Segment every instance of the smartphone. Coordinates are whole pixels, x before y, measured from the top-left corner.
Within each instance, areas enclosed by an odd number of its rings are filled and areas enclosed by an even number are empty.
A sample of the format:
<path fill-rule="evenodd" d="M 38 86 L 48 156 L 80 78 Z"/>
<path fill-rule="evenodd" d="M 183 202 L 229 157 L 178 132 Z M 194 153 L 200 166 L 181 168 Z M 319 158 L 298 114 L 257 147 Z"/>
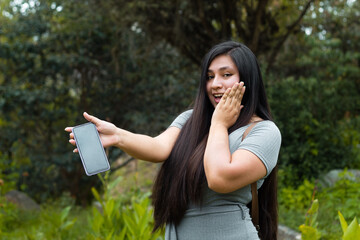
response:
<path fill-rule="evenodd" d="M 110 168 L 109 162 L 105 153 L 104 148 L 100 140 L 99 134 L 96 127 L 92 122 L 87 123 L 76 126 L 72 129 L 80 157 L 85 171 L 88 176 L 95 175 L 95 174 L 109 170 Z"/>

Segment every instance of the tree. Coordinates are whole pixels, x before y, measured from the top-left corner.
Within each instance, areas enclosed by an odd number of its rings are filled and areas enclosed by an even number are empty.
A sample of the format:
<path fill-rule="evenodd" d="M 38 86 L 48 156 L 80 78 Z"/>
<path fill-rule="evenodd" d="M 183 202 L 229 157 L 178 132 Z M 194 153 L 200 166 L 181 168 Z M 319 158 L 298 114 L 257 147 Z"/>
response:
<path fill-rule="evenodd" d="M 305 17 L 302 30 L 305 34 L 294 37 L 286 44 L 284 52 L 279 57 L 279 62 L 275 64 L 271 73 L 272 83 L 269 87 L 273 112 L 282 131 L 283 141 L 281 153 L 280 164 L 287 174 L 287 183 L 294 184 L 301 183 L 304 178 L 317 178 L 323 173 L 331 169 L 348 167 L 359 168 L 360 164 L 360 136 L 357 130 L 360 125 L 360 93 L 359 42 L 354 40 L 358 38 L 358 17 L 360 6 L 359 2 L 350 3 L 346 1 L 320 1 L 314 6 Z"/>
<path fill-rule="evenodd" d="M 111 14 L 111 4 L 94 1 L 79 2 L 75 1 L 64 1 L 59 5 L 50 1 L 40 1 L 21 12 L 22 5 L 11 5 L 3 9 L 6 21 L 2 22 L 0 34 L 1 43 L 0 58 L 0 68 L 3 70 L 0 75 L 0 119 L 1 123 L 0 150 L 1 156 L 8 164 L 5 175 L 15 171 L 19 172 L 18 184 L 39 201 L 43 201 L 49 197 L 57 197 L 64 191 L 68 191 L 84 205 L 91 197 L 90 187 L 98 182 L 97 177 L 85 177 L 78 157 L 70 152 L 72 148 L 67 142 L 68 136 L 63 130 L 65 126 L 74 125 L 83 122 L 82 112 L 87 111 L 127 129 L 150 134 L 155 134 L 166 128 L 176 113 L 180 112 L 190 104 L 190 100 L 195 88 L 186 85 L 194 81 L 193 75 L 183 73 L 187 68 L 191 74 L 194 68 L 184 59 L 178 61 L 178 53 L 164 43 L 158 43 L 150 50 L 146 44 L 148 40 L 147 36 L 123 22 L 119 22 Z M 115 161 L 121 152 L 110 148 L 109 157 L 111 162 Z M 17 162 L 18 168 L 10 168 L 10 162 Z M 159 75 L 159 69 L 163 70 L 163 75 Z"/>
<path fill-rule="evenodd" d="M 243 42 L 246 45 L 258 56 L 263 56 L 269 64 L 269 69 L 276 58 L 283 45 L 290 35 L 295 34 L 300 30 L 303 17 L 313 2 L 313 0 L 299 1 L 288 1 L 284 0 L 274 1 L 262 0 L 258 1 L 240 0 L 231 0 L 193 1 L 189 0 L 179 1 L 134 1 L 136 14 L 140 16 L 139 21 L 140 27 L 155 40 L 165 40 L 174 46 L 185 56 L 192 60 L 195 64 L 199 64 L 205 53 L 215 44 L 222 40 L 227 40 L 232 39 Z"/>
<path fill-rule="evenodd" d="M 1 2 L 0 28 L 0 161 L 4 161 L 0 175 L 18 176 L 17 184 L 40 201 L 61 195 L 62 191 L 68 191 L 81 202 L 86 203 L 90 198 L 90 187 L 97 184 L 97 177 L 85 177 L 78 156 L 71 153 L 72 147 L 67 143 L 68 137 L 63 130 L 65 126 L 83 123 L 82 111 L 86 111 L 132 131 L 155 135 L 167 127 L 175 115 L 186 109 L 195 95 L 200 59 L 211 46 L 221 40 L 230 38 L 244 42 L 254 50 L 268 71 L 265 75 L 274 114 L 283 134 L 283 144 L 280 162 L 283 168 L 310 169 L 306 172 L 294 172 L 299 178 L 316 176 L 320 170 L 336 166 L 355 165 L 356 147 L 359 143 L 357 132 L 359 108 L 359 54 L 358 31 L 350 31 L 357 28 L 359 7 L 358 1 L 350 6 L 343 0 L 333 5 L 332 1 L 244 1 L 161 1 L 84 1 L 64 0 L 55 2 L 46 0 L 25 2 L 28 7 L 6 0 Z M 112 163 L 123 153 L 117 149 L 109 149 L 109 158 Z M 345 161 L 337 161 L 340 156 L 347 153 Z M 334 97 L 339 91 L 342 97 Z M 304 34 L 312 28 L 311 34 Z"/>

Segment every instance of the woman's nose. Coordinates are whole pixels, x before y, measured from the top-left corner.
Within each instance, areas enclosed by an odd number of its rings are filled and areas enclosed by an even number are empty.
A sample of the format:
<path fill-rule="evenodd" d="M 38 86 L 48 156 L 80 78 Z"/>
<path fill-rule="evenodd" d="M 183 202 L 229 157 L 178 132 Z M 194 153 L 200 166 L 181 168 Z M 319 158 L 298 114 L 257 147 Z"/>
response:
<path fill-rule="evenodd" d="M 222 86 L 221 79 L 218 79 L 220 78 L 215 76 L 212 83 L 212 88 L 221 88 Z"/>

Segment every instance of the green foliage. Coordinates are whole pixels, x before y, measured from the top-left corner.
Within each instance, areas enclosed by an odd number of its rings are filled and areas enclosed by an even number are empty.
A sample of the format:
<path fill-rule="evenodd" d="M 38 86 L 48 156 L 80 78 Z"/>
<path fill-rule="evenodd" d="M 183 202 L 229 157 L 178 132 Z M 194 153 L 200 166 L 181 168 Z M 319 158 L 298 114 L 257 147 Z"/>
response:
<path fill-rule="evenodd" d="M 74 192 L 70 187 L 75 182 L 83 183 L 85 192 L 88 184 L 95 184 L 89 179 L 84 179 L 81 174 L 81 164 L 70 153 L 64 145 L 66 138 L 61 130 L 75 119 L 73 102 L 69 101 L 70 97 L 69 86 L 69 77 L 72 73 L 69 69 L 70 62 L 62 58 L 67 54 L 57 55 L 56 50 L 62 40 L 51 30 L 52 16 L 58 13 L 45 1 L 40 1 L 24 13 L 20 13 L 21 5 L 12 4 L 1 10 L 11 16 L 5 24 L 1 25 L 0 38 L 2 49 L 0 53 L 1 83 L 0 92 L 1 96 L 0 105 L 0 127 L 2 134 L 0 138 L 0 151 L 6 160 L 20 167 L 16 169 L 8 167 L 4 169 L 7 175 L 18 174 L 17 184 L 25 190 L 38 201 L 43 201 L 51 196 L 54 198 L 59 197 L 64 189 Z M 73 193 L 80 197 L 85 193 L 81 192 Z"/>
<path fill-rule="evenodd" d="M 155 41 L 164 39 L 178 49 L 183 55 L 192 60 L 195 64 L 199 65 L 202 58 L 211 47 L 219 41 L 233 39 L 245 43 L 258 56 L 266 56 L 267 61 L 273 61 L 276 54 L 278 53 L 286 38 L 290 35 L 299 33 L 300 23 L 303 16 L 302 11 L 306 12 L 312 1 L 303 0 L 295 1 L 273 1 L 252 2 L 247 0 L 227 1 L 202 1 L 202 2 L 187 0 L 176 2 L 170 0 L 159 2 L 155 0 L 137 0 L 132 2 L 134 9 L 134 14 L 138 15 L 137 22 L 141 29 Z M 116 7 L 122 7 L 119 3 Z"/>
<path fill-rule="evenodd" d="M 282 133 L 282 145 L 279 163 L 286 173 L 286 184 L 293 185 L 299 185 L 306 179 L 316 178 L 321 174 L 332 169 L 349 167 L 358 168 L 360 163 L 359 158 L 359 145 L 360 141 L 359 132 L 360 80 L 359 82 L 360 68 L 358 68 L 360 44 L 352 39 L 358 39 L 359 25 L 356 24 L 360 7 L 359 0 L 351 4 L 344 0 L 335 2 L 327 1 L 318 1 L 305 17 L 302 29 L 305 33 L 291 38 L 270 74 L 266 75 L 266 82 L 270 100 L 270 104 L 276 121 Z"/>
<path fill-rule="evenodd" d="M 66 195 L 54 202 L 43 204 L 40 211 L 29 212 L 20 210 L 0 197 L 0 238 L 5 240 L 16 239 L 22 240 L 37 239 L 43 240 L 48 239 L 92 239 L 96 240 L 109 239 L 117 239 L 121 240 L 130 239 L 158 240 L 163 239 L 163 231 L 152 232 L 153 226 L 153 211 L 150 204 L 149 193 L 143 193 L 136 186 L 130 191 L 125 194 L 117 194 L 116 189 L 122 181 L 122 177 L 119 177 L 112 181 L 109 180 L 109 173 L 103 178 L 99 176 L 104 188 L 104 194 L 100 194 L 94 187 L 92 191 L 99 205 L 94 204 L 91 208 L 82 208 L 75 206 L 73 199 Z"/>
<path fill-rule="evenodd" d="M 131 205 L 127 206 L 123 213 L 123 217 L 127 231 L 126 234 L 126 239 L 160 239 L 161 232 L 152 233 L 153 221 L 153 210 L 149 209 L 150 201 L 149 194 L 146 195 L 139 199 L 132 198 Z"/>
<path fill-rule="evenodd" d="M 341 228 L 338 222 L 338 217 L 337 212 L 341 211 L 345 219 L 349 221 L 359 215 L 360 211 L 359 199 L 360 197 L 360 180 L 354 178 L 346 169 L 340 174 L 339 179 L 334 186 L 326 187 L 315 187 L 314 183 L 306 181 L 295 189 L 291 189 L 291 187 L 280 189 L 279 194 L 279 219 L 281 223 L 296 229 L 302 223 L 301 231 L 305 234 L 312 232 L 321 232 L 321 239 L 333 240 L 341 238 Z M 315 198 L 320 202 L 320 206 L 316 206 L 318 203 L 308 210 L 307 211 L 307 206 L 311 200 Z M 318 190 L 312 194 L 311 193 L 314 189 Z M 318 209 L 317 214 L 314 214 L 317 207 Z M 306 214 L 304 219 L 304 213 Z"/>
<path fill-rule="evenodd" d="M 338 212 L 339 218 L 343 232 L 342 240 L 347 240 L 360 239 L 360 225 L 357 221 L 356 216 L 350 224 L 349 227 L 346 221 L 340 211 Z"/>
<path fill-rule="evenodd" d="M 5 200 L 5 197 L 1 196 L 0 197 L 0 236 L 10 228 L 17 224 L 13 224 L 19 221 L 18 215 L 19 211 L 14 205 L 10 203 Z"/>
<path fill-rule="evenodd" d="M 322 191 L 328 193 L 323 196 L 325 203 L 329 204 L 328 208 L 332 208 L 338 206 L 345 206 L 341 208 L 342 214 L 347 218 L 355 217 L 359 210 L 359 202 L 358 202 L 360 194 L 360 179 L 355 179 L 352 173 L 347 171 L 347 168 L 343 172 L 339 173 L 339 179 L 333 187 L 324 188 Z"/>
<path fill-rule="evenodd" d="M 264 68 L 274 64 L 264 75 L 272 110 L 283 137 L 279 163 L 285 174 L 286 184 L 298 186 L 306 179 L 310 180 L 331 169 L 349 167 L 360 168 L 360 114 L 359 110 L 360 100 L 359 62 L 360 58 L 358 14 L 360 7 L 359 1 L 340 0 L 335 2 L 328 0 L 314 1 L 301 23 L 295 22 L 310 1 L 270 1 L 252 5 L 247 1 L 239 1 L 233 6 L 209 2 L 200 4 L 196 1 L 163 1 L 161 5 L 155 1 L 80 1 L 68 0 L 52 1 L 46 0 L 27 3 L 28 8 L 23 8 L 22 1 L 2 0 L 0 6 L 0 176 L 6 184 L 2 189 L 2 194 L 12 188 L 24 190 L 39 202 L 58 198 L 65 191 L 76 197 L 78 204 L 89 204 L 93 196 L 90 188 L 99 186 L 98 177 L 87 177 L 84 173 L 78 155 L 72 153 L 64 127 L 84 122 L 81 113 L 87 111 L 120 127 L 145 134 L 155 135 L 164 130 L 175 116 L 190 105 L 196 91 L 200 59 L 210 46 L 221 39 L 235 39 L 246 43 L 256 52 Z M 109 148 L 109 158 L 112 163 L 122 154 L 121 150 Z M 289 36 L 291 41 L 281 42 Z M 266 61 L 277 57 L 278 61 Z"/>
<path fill-rule="evenodd" d="M 317 220 L 316 222 L 319 207 L 319 203 L 317 199 L 315 199 L 312 203 L 310 208 L 307 212 L 305 220 L 305 224 L 300 225 L 301 236 L 303 240 L 316 240 L 320 239 L 321 235 L 321 234 L 317 229 L 317 224 L 318 226 Z"/>
<path fill-rule="evenodd" d="M 142 193 L 135 189 L 135 192 L 129 193 L 134 195 L 115 197 L 111 195 L 113 189 L 122 181 L 122 177 L 117 178 L 109 184 L 107 182 L 108 174 L 100 180 L 104 183 L 105 190 L 102 198 L 95 188 L 91 189 L 100 206 L 98 207 L 94 205 L 88 219 L 89 225 L 91 229 L 87 236 L 90 239 L 155 239 L 161 239 L 162 231 L 152 232 L 153 224 L 153 211 L 150 204 L 149 193 Z"/>
<path fill-rule="evenodd" d="M 16 162 L 11 162 L 3 156 L 0 151 L 0 197 L 10 190 L 15 188 L 19 174 L 16 170 L 20 167 L 16 165 Z M 6 169 L 8 172 L 6 175 L 3 171 Z"/>
<path fill-rule="evenodd" d="M 279 206 L 279 221 L 286 223 L 286 225 L 294 228 L 298 226 L 300 222 L 305 222 L 304 213 L 313 200 L 315 192 L 315 184 L 305 179 L 302 184 L 297 187 L 286 186 L 280 185 L 279 192 L 279 200 L 278 198 Z M 283 174 L 283 171 L 280 169 L 279 174 L 280 178 Z"/>
<path fill-rule="evenodd" d="M 73 212 L 71 217 L 72 206 L 66 206 L 65 208 L 57 207 L 55 208 L 49 205 L 45 206 L 39 211 L 25 211 L 17 209 L 15 206 L 0 198 L 0 238 L 5 240 L 9 239 L 45 239 L 74 239 L 74 234 L 77 230 L 74 226 L 76 222 L 75 213 Z"/>
<path fill-rule="evenodd" d="M 101 206 L 97 207 L 96 205 L 92 207 L 91 214 L 88 221 L 90 226 L 92 230 L 88 237 L 91 238 L 99 238 L 104 237 L 104 239 L 108 239 L 114 236 L 119 237 L 121 234 L 123 223 L 121 212 L 122 199 L 115 199 L 110 196 L 110 192 L 113 187 L 122 179 L 120 177 L 112 183 L 115 183 L 110 185 L 104 184 L 105 189 L 103 197 L 102 198 L 95 188 L 91 188 L 95 198 Z M 104 179 L 101 180 L 105 183 Z"/>
<path fill-rule="evenodd" d="M 305 224 L 300 225 L 301 236 L 303 240 L 311 240 L 316 239 L 316 240 L 321 238 L 321 233 L 318 231 L 317 226 L 318 224 L 316 220 L 319 207 L 319 204 L 317 199 L 315 199 L 312 204 L 306 215 L 306 217 Z M 356 216 L 352 221 L 348 227 L 348 225 L 344 217 L 341 213 L 342 212 L 338 211 L 338 215 L 343 233 L 342 238 L 344 240 L 349 240 L 360 239 L 360 225 L 357 221 Z"/>
<path fill-rule="evenodd" d="M 341 173 L 339 175 L 340 179 L 336 182 L 334 186 L 321 189 L 318 195 L 318 197 L 322 204 L 320 210 L 319 217 L 328 220 L 319 223 L 319 227 L 328 234 L 328 239 L 338 239 L 339 237 L 340 228 L 337 224 L 337 211 L 341 211 L 344 217 L 348 220 L 352 219 L 360 214 L 360 208 L 359 204 L 360 194 L 360 179 L 355 179 L 346 169 Z"/>
<path fill-rule="evenodd" d="M 58 236 L 62 231 L 66 231 L 73 227 L 74 224 L 76 220 L 76 218 L 70 220 L 68 219 L 69 215 L 69 211 L 71 210 L 71 206 L 68 206 L 59 212 L 54 211 L 54 212 L 46 210 L 46 212 L 48 212 L 52 213 L 51 215 L 47 214 L 42 218 L 47 221 L 47 223 L 52 225 L 54 227 L 50 228 L 57 230 L 55 231 L 49 235 Z"/>
<path fill-rule="evenodd" d="M 360 116 L 355 117 L 344 120 L 340 126 L 340 128 L 341 136 L 345 144 L 351 148 L 351 155 L 353 160 L 351 162 L 348 167 L 354 169 L 360 169 L 360 131 L 357 130 L 360 129 Z"/>
<path fill-rule="evenodd" d="M 130 11 L 127 1 L 122 1 L 121 13 L 115 12 L 113 7 L 108 1 L 48 1 L 44 0 L 29 6 L 25 13 L 21 11 L 21 4 L 13 2 L 10 6 L 1 5 L 2 19 L 0 26 L 0 132 L 0 156 L 7 164 L 0 174 L 0 178 L 13 176 L 16 185 L 40 202 L 59 197 L 64 191 L 76 196 L 78 204 L 87 205 L 92 198 L 91 187 L 100 185 L 97 177 L 87 177 L 84 173 L 78 155 L 72 153 L 72 147 L 68 142 L 68 135 L 63 131 L 64 127 L 83 123 L 82 111 L 86 111 L 124 128 L 148 134 L 157 134 L 168 126 L 174 116 L 185 109 L 190 103 L 195 91 L 194 66 L 184 59 L 172 48 L 163 42 L 150 46 L 148 37 L 130 26 L 125 14 Z M 122 151 L 109 149 L 109 158 L 111 162 L 117 159 Z M 12 167 L 14 163 L 18 168 Z"/>
<path fill-rule="evenodd" d="M 280 199 L 279 204 L 283 206 L 286 210 L 305 209 L 311 202 L 313 197 L 315 186 L 314 184 L 307 180 L 304 180 L 303 184 L 299 186 L 295 189 L 291 187 L 285 187 L 281 189 L 280 190 Z"/>
<path fill-rule="evenodd" d="M 276 120 L 282 133 L 282 144 L 279 163 L 284 172 L 289 174 L 284 176 L 288 185 L 297 185 L 305 179 L 310 179 L 318 176 L 323 173 L 335 168 L 342 168 L 356 164 L 356 154 L 358 147 L 343 138 L 344 134 L 354 142 L 359 142 L 358 134 L 350 131 L 359 124 L 355 121 L 351 123 L 342 117 L 347 110 L 341 106 L 346 105 L 342 96 L 336 94 L 336 89 L 340 88 L 341 83 L 337 82 L 322 82 L 312 78 L 301 78 L 297 79 L 290 77 L 280 82 L 274 83 L 270 89 L 271 103 Z M 346 123 L 348 130 L 343 129 Z M 329 106 L 324 109 L 324 105 Z"/>

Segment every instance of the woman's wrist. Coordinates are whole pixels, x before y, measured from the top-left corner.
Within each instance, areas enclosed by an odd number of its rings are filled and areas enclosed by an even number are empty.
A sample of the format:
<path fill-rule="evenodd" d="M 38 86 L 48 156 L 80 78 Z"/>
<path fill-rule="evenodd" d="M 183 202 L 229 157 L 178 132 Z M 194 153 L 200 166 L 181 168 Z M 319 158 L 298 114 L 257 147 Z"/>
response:
<path fill-rule="evenodd" d="M 119 148 L 122 149 L 124 146 L 125 145 L 124 140 L 126 139 L 125 134 L 126 136 L 126 131 L 124 129 L 118 128 L 117 128 L 115 133 L 116 139 L 115 137 L 116 141 L 114 145 Z"/>
<path fill-rule="evenodd" d="M 212 122 L 210 128 L 213 129 L 223 130 L 227 130 L 228 128 L 226 124 L 222 122 L 214 122 L 213 124 Z"/>
<path fill-rule="evenodd" d="M 212 139 L 216 141 L 221 140 L 217 138 L 222 138 L 223 136 L 228 134 L 228 128 L 224 123 L 218 122 L 213 124 L 211 124 L 209 132 L 209 137 L 211 136 Z"/>

